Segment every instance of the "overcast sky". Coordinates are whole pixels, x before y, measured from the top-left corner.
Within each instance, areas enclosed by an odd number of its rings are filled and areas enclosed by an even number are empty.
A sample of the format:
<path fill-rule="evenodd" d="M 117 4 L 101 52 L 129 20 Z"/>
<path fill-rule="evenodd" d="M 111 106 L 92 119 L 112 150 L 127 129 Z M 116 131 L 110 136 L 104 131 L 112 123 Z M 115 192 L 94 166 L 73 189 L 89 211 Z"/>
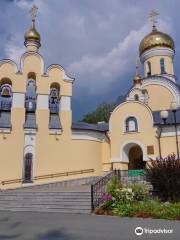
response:
<path fill-rule="evenodd" d="M 167 33 L 173 37 L 176 47 L 175 70 L 176 76 L 180 75 L 180 71 L 178 67 L 178 63 L 180 59 L 180 27 L 179 29 L 180 16 L 179 12 L 180 6 L 180 0 L 93 0 L 0 0 L 0 59 L 9 58 L 15 60 L 18 64 L 20 56 L 24 51 L 23 41 L 24 33 L 29 27 L 31 22 L 29 12 L 28 12 L 34 2 L 39 8 L 36 26 L 42 38 L 40 52 L 44 57 L 46 66 L 53 63 L 57 63 L 63 66 L 68 74 L 76 79 L 73 88 L 73 116 L 74 120 L 81 119 L 83 115 L 93 110 L 99 103 L 113 101 L 120 95 L 124 95 L 131 86 L 135 70 L 135 60 L 138 54 L 139 43 L 144 36 L 151 31 L 151 24 L 147 17 L 149 13 L 152 9 L 156 9 L 160 14 L 158 21 L 158 29 Z"/>

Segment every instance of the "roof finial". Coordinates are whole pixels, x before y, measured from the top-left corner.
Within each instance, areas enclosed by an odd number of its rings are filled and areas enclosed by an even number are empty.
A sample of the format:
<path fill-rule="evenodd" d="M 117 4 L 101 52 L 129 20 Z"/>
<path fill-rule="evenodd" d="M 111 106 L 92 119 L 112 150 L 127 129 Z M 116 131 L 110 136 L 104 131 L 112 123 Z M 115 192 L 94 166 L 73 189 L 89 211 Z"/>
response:
<path fill-rule="evenodd" d="M 138 55 L 135 60 L 136 69 L 135 76 L 140 76 L 139 71 L 140 63 Z"/>
<path fill-rule="evenodd" d="M 154 31 L 158 30 L 157 29 L 156 27 L 157 21 L 157 16 L 160 15 L 157 11 L 153 10 L 150 12 L 148 19 L 149 17 L 152 23 L 153 32 Z"/>
<path fill-rule="evenodd" d="M 140 64 L 139 57 L 136 57 L 135 63 L 136 67 L 136 70 L 134 78 L 133 82 L 134 80 L 134 85 L 136 85 L 136 87 L 138 83 L 138 85 L 141 84 L 142 80 L 139 72 Z"/>
<path fill-rule="evenodd" d="M 29 11 L 31 15 L 32 19 L 32 27 L 35 28 L 35 20 L 37 15 L 38 7 L 35 5 L 33 5 L 30 11 Z"/>

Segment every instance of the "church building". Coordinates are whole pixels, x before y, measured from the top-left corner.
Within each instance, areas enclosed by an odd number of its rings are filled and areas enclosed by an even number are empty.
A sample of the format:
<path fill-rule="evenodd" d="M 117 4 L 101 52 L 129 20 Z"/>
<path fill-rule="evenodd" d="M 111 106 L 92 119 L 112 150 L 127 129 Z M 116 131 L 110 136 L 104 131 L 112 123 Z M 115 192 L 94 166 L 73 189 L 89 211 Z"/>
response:
<path fill-rule="evenodd" d="M 174 152 L 179 157 L 180 113 L 179 109 L 180 103 L 180 89 L 174 71 L 173 64 L 175 52 L 174 40 L 167 34 L 162 32 L 153 24 L 152 31 L 140 41 L 139 50 L 140 60 L 144 68 L 144 75 L 140 76 L 138 69 L 132 82 L 132 86 L 126 96 L 125 101 L 119 104 L 111 114 L 109 123 L 88 124 L 80 122 L 72 123 L 71 101 L 74 78 L 70 77 L 60 65 L 51 65 L 45 69 L 44 59 L 39 52 L 41 45 L 41 38 L 35 26 L 36 9 L 32 13 L 32 26 L 25 34 L 24 39 L 25 51 L 18 64 L 9 59 L 0 60 L 0 161 L 1 165 L 0 172 L 0 189 L 7 189 L 46 183 L 96 176 L 100 176 L 113 169 L 129 170 L 136 169 L 143 169 L 149 160 L 168 156 Z"/>

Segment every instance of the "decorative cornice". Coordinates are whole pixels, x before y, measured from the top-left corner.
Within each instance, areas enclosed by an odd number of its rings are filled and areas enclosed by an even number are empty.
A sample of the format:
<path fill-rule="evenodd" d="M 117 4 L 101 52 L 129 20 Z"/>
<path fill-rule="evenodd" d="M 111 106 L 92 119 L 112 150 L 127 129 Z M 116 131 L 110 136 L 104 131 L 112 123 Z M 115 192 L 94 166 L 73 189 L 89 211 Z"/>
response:
<path fill-rule="evenodd" d="M 155 56 L 168 56 L 172 58 L 174 58 L 174 51 L 172 49 L 168 48 L 155 48 L 148 50 L 143 53 L 140 57 L 141 63 L 143 63 L 149 58 Z"/>

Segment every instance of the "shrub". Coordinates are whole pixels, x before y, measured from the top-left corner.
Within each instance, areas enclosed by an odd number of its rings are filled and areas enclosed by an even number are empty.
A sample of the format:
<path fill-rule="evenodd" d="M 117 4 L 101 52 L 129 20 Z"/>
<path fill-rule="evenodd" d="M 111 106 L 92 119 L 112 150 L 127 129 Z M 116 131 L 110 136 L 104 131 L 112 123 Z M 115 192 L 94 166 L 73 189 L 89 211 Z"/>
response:
<path fill-rule="evenodd" d="M 180 159 L 176 159 L 176 157 L 173 153 L 173 155 L 170 155 L 166 158 L 159 159 L 155 160 L 151 160 L 148 164 L 146 170 L 147 178 L 151 183 L 153 187 L 154 190 L 159 198 L 164 201 L 180 201 Z"/>
<path fill-rule="evenodd" d="M 117 177 L 118 176 L 112 176 L 108 183 L 107 182 L 106 191 L 109 195 L 114 196 L 115 192 L 115 190 L 122 187 L 122 186 Z"/>
<path fill-rule="evenodd" d="M 125 203 L 127 204 L 133 202 L 134 198 L 134 195 L 131 188 L 120 188 L 122 189 L 118 188 L 120 189 L 116 189 L 114 195 L 112 199 L 114 201 L 114 205 L 125 204 Z"/>
<path fill-rule="evenodd" d="M 130 188 L 132 188 L 132 191 L 134 195 L 134 197 L 133 197 L 135 201 L 146 201 L 148 198 L 148 193 L 149 193 L 147 185 L 138 183 L 133 183 L 135 184 L 130 185 Z"/>

